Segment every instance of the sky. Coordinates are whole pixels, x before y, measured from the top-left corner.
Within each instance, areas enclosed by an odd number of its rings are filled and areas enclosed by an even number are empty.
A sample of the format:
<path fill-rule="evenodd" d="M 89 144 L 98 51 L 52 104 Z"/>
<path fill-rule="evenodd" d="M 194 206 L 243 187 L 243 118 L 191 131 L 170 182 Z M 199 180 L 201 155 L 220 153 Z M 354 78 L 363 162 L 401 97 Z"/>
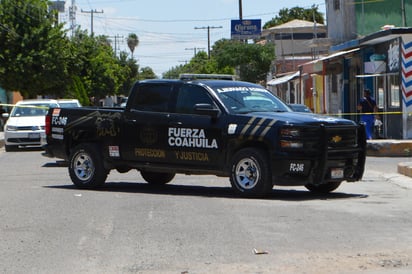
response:
<path fill-rule="evenodd" d="M 239 0 L 177 0 L 173 1 L 167 0 L 66 0 L 65 11 L 59 14 L 60 22 L 67 22 L 67 29 L 71 24 L 69 13 L 69 7 L 76 6 L 75 22 L 82 30 L 86 30 L 91 33 L 92 24 L 94 35 L 105 35 L 112 39 L 112 46 L 118 51 L 126 51 L 131 57 L 131 52 L 127 46 L 126 39 L 130 33 L 135 33 L 139 39 L 139 44 L 133 55 L 140 67 L 150 67 L 159 78 L 170 69 L 190 61 L 196 52 L 203 50 L 207 53 L 208 39 L 207 27 L 210 27 L 210 42 L 211 48 L 215 41 L 225 38 L 230 40 L 230 21 L 239 19 Z M 242 0 L 242 11 L 243 19 L 262 19 L 262 26 L 276 16 L 280 9 L 298 7 L 309 8 L 313 5 L 317 5 L 321 13 L 325 14 L 325 0 Z"/>

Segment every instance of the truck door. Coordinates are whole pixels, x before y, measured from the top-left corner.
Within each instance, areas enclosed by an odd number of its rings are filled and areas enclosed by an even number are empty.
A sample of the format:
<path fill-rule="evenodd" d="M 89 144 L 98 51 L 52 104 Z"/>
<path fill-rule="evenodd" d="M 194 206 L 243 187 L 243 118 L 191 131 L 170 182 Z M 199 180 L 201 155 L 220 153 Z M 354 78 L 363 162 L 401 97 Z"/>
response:
<path fill-rule="evenodd" d="M 200 165 L 204 169 L 209 169 L 221 168 L 225 159 L 224 152 L 224 140 L 223 136 L 225 127 L 222 120 L 218 116 L 217 118 L 207 114 L 200 114 L 195 111 L 195 104 L 207 104 L 217 109 L 218 107 L 205 87 L 189 84 L 184 84 L 177 90 L 175 114 L 171 116 L 167 134 L 168 156 L 170 161 L 186 167 L 190 167 L 195 168 Z"/>
<path fill-rule="evenodd" d="M 170 119 L 170 110 L 173 94 L 173 84 L 164 82 L 166 83 L 139 83 L 132 92 L 134 95 L 129 98 L 129 102 L 125 111 L 125 122 L 122 131 L 122 141 L 120 145 L 120 152 L 121 158 L 131 161 L 147 162 L 152 163 L 162 163 L 167 161 L 167 130 Z"/>

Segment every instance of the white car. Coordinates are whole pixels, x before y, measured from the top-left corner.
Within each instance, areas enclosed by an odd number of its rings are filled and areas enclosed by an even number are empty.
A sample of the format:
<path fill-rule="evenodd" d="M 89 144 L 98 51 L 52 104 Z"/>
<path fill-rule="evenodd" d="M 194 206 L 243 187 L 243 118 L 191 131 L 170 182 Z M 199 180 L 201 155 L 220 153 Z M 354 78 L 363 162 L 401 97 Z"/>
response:
<path fill-rule="evenodd" d="M 57 103 L 59 107 L 64 108 L 70 108 L 77 107 L 81 107 L 81 106 L 80 102 L 76 99 L 57 99 Z"/>
<path fill-rule="evenodd" d="M 2 116 L 8 119 L 4 127 L 5 152 L 16 150 L 20 146 L 41 146 L 46 143 L 45 128 L 45 115 L 50 107 L 60 107 L 60 100 L 48 99 L 40 99 L 36 100 L 24 100 L 17 102 L 9 114 L 7 112 Z M 69 107 L 75 106 L 73 107 L 80 106 L 77 100 L 61 100 L 63 107 L 67 107 L 66 103 L 71 105 Z"/>

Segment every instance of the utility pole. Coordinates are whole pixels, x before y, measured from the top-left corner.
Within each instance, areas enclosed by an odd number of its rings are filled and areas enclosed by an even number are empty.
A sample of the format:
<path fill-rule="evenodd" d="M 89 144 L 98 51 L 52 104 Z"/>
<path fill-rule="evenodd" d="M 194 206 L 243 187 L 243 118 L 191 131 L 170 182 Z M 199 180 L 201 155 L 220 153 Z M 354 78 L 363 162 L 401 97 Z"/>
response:
<path fill-rule="evenodd" d="M 72 0 L 71 2 L 71 6 L 69 8 L 69 19 L 71 23 L 70 24 L 70 28 L 72 32 L 72 37 L 74 36 L 74 32 L 76 27 L 76 9 L 75 0 Z"/>
<path fill-rule="evenodd" d="M 185 50 L 194 50 L 194 56 L 196 56 L 197 52 L 197 50 L 202 50 L 206 48 L 199 48 L 195 47 L 193 48 L 185 48 Z"/>
<path fill-rule="evenodd" d="M 215 29 L 222 28 L 222 26 L 217 26 L 219 27 L 213 26 L 209 26 L 205 27 L 195 27 L 195 29 L 207 29 L 208 41 L 208 57 L 210 60 L 210 29 Z"/>
<path fill-rule="evenodd" d="M 243 12 L 242 9 L 243 11 L 242 6 L 242 0 L 239 0 L 239 20 L 243 20 Z"/>
<path fill-rule="evenodd" d="M 93 35 L 94 34 L 93 29 L 93 17 L 94 13 L 101 13 L 105 12 L 103 10 L 99 11 L 95 10 L 97 9 L 88 11 L 83 11 L 83 9 L 81 9 L 81 12 L 84 13 L 90 13 L 91 15 L 91 35 Z"/>
<path fill-rule="evenodd" d="M 107 38 L 114 38 L 114 48 L 115 56 L 117 56 L 117 39 L 120 38 L 125 38 L 122 36 L 116 35 L 114 36 L 110 36 Z"/>
<path fill-rule="evenodd" d="M 407 25 L 406 19 L 405 4 L 405 0 L 401 0 L 401 6 L 402 22 L 402 27 L 406 27 Z"/>

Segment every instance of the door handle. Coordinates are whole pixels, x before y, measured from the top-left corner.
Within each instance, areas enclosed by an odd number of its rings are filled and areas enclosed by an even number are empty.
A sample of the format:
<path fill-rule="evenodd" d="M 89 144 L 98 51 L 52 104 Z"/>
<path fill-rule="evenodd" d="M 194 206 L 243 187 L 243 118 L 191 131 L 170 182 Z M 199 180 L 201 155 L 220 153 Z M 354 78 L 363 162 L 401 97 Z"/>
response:
<path fill-rule="evenodd" d="M 178 121 L 174 121 L 176 122 L 169 122 L 169 126 L 172 126 L 177 127 L 182 126 L 183 123 Z"/>

